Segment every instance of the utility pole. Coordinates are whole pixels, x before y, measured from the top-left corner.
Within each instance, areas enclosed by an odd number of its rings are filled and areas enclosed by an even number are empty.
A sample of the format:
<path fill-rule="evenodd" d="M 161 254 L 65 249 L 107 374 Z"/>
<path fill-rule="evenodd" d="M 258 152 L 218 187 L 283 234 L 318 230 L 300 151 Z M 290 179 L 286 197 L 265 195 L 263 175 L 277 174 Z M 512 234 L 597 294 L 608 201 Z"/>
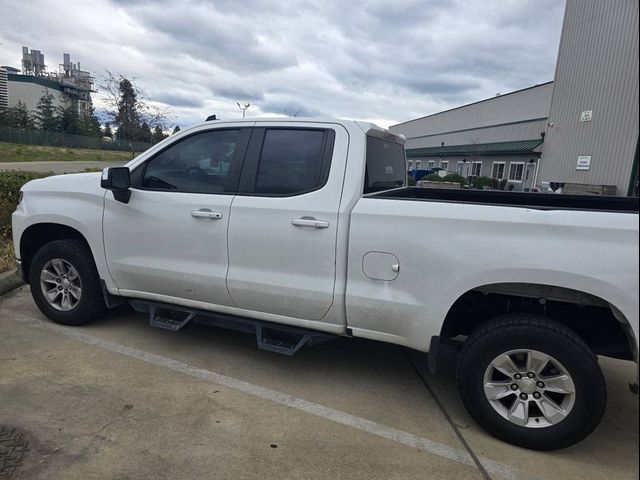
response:
<path fill-rule="evenodd" d="M 242 116 L 243 120 L 245 118 L 246 110 L 250 107 L 250 103 L 249 102 L 245 102 L 241 105 L 238 101 L 237 104 L 238 108 L 242 111 Z"/>

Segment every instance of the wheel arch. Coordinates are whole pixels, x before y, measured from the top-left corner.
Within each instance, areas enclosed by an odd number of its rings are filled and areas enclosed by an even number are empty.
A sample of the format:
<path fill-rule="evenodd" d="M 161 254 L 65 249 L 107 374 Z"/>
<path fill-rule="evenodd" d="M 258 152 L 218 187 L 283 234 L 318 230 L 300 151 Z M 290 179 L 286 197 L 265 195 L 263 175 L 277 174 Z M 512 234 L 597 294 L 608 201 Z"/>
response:
<path fill-rule="evenodd" d="M 19 247 L 20 257 L 25 282 L 29 284 L 29 271 L 32 259 L 37 251 L 46 244 L 52 241 L 66 239 L 75 239 L 83 241 L 91 252 L 91 247 L 87 239 L 81 232 L 74 228 L 64 224 L 47 222 L 33 224 L 26 228 L 22 233 L 20 237 Z M 95 252 L 92 253 L 95 260 Z"/>
<path fill-rule="evenodd" d="M 440 339 L 451 339 L 468 336 L 482 324 L 494 317 L 507 313 L 531 313 L 560 322 L 575 332 L 597 354 L 638 361 L 637 341 L 630 321 L 620 308 L 605 299 L 590 293 L 561 286 L 524 282 L 513 282 L 482 285 L 466 291 L 457 298 L 448 311 L 440 331 Z"/>

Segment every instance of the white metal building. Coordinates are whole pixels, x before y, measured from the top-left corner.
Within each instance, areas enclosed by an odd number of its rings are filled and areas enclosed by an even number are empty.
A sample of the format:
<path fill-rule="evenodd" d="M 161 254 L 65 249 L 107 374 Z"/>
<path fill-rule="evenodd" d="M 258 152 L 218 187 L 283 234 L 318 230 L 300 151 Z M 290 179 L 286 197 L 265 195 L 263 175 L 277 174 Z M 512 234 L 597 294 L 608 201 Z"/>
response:
<path fill-rule="evenodd" d="M 566 8 L 554 81 L 394 125 L 390 129 L 407 137 L 407 155 L 411 168 L 439 167 L 467 176 L 488 176 L 500 181 L 501 188 L 518 191 L 533 189 L 547 183 L 578 193 L 637 195 L 639 110 L 638 52 L 638 0 L 567 0 Z"/>

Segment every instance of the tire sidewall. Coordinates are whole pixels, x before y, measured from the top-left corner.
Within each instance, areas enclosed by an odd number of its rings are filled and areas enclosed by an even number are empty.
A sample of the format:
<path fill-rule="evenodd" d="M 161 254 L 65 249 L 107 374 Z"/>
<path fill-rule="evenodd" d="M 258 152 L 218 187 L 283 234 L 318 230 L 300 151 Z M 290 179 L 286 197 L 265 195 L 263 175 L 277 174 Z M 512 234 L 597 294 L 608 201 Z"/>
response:
<path fill-rule="evenodd" d="M 606 391 L 600 370 L 592 355 L 558 335 L 551 335 L 547 332 L 531 327 L 513 327 L 502 331 L 494 331 L 484 339 L 479 339 L 475 348 L 470 349 L 460 366 L 458 378 L 460 391 L 467 408 L 475 420 L 497 437 L 512 443 L 529 448 L 542 449 L 560 448 L 574 442 L 562 440 L 586 436 L 579 433 L 586 430 L 591 431 L 599 421 L 604 407 L 598 399 L 606 398 Z M 575 388 L 575 401 L 572 409 L 566 418 L 552 426 L 537 428 L 525 427 L 513 424 L 495 411 L 484 393 L 484 375 L 489 364 L 498 356 L 508 351 L 519 349 L 537 350 L 551 356 L 562 364 L 572 378 Z"/>
<path fill-rule="evenodd" d="M 30 289 L 35 302 L 41 311 L 49 318 L 57 323 L 68 325 L 82 325 L 93 320 L 92 312 L 94 309 L 92 303 L 96 300 L 92 298 L 91 289 L 95 289 L 95 273 L 87 263 L 80 250 L 81 247 L 74 242 L 66 241 L 55 241 L 45 245 L 38 250 L 32 260 L 29 270 Z M 80 300 L 76 306 L 68 311 L 57 310 L 47 301 L 41 288 L 40 279 L 41 272 L 45 264 L 50 260 L 58 257 L 68 262 L 75 268 L 79 275 L 82 288 L 82 292 Z"/>

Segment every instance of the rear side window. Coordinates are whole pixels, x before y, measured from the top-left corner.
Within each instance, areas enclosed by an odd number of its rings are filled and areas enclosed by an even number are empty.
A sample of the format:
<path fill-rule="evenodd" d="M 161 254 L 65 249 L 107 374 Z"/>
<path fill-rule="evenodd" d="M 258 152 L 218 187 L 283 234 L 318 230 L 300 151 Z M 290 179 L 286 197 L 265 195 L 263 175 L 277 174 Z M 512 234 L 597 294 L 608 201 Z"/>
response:
<path fill-rule="evenodd" d="M 289 195 L 298 194 L 314 190 L 323 184 L 326 180 L 323 158 L 326 145 L 326 132 L 322 130 L 282 129 L 266 129 L 259 160 L 254 193 L 270 195 Z"/>
<path fill-rule="evenodd" d="M 369 193 L 396 188 L 403 187 L 406 185 L 406 165 L 403 145 L 380 138 L 368 136 L 367 141 L 366 163 L 364 193 Z"/>

